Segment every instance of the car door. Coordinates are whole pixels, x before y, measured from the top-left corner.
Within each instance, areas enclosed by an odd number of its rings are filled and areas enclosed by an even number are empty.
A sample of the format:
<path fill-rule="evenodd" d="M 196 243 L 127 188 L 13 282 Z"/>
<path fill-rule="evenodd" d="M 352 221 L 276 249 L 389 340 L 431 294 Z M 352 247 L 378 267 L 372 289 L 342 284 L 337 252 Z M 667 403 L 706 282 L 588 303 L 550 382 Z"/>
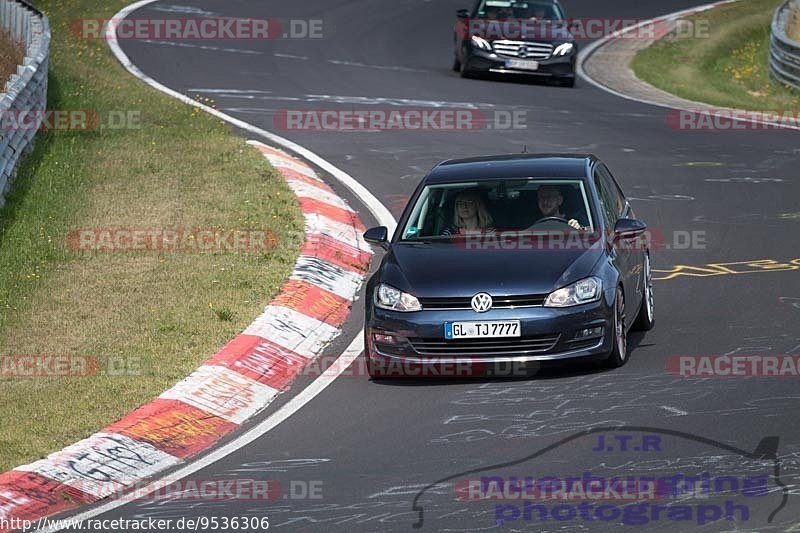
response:
<path fill-rule="evenodd" d="M 600 201 L 602 213 L 606 223 L 611 241 L 611 259 L 620 274 L 626 303 L 626 326 L 630 326 L 635 317 L 637 307 L 642 300 L 641 266 L 643 261 L 642 252 L 635 248 L 639 248 L 630 241 L 618 241 L 613 239 L 613 230 L 617 220 L 628 216 L 630 208 L 628 203 L 607 167 L 599 162 L 595 167 L 593 177 Z"/>

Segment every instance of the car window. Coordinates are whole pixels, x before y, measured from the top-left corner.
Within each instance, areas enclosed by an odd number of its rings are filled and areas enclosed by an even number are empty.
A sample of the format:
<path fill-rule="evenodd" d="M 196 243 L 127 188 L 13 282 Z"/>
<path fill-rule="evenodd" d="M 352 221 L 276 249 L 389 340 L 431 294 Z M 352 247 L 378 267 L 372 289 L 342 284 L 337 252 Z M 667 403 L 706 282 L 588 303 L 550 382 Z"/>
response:
<path fill-rule="evenodd" d="M 623 194 L 610 172 L 604 164 L 600 164 L 597 168 L 599 174 L 608 198 L 616 219 L 623 216 L 625 210 L 626 202 Z"/>
<path fill-rule="evenodd" d="M 476 15 L 479 18 L 500 19 L 560 19 L 564 18 L 557 5 L 551 2 L 541 1 L 509 0 L 483 0 L 479 3 Z"/>
<path fill-rule="evenodd" d="M 536 179 L 498 180 L 430 185 L 422 190 L 411 209 L 401 235 L 401 241 L 430 240 L 448 240 L 457 235 L 464 235 L 474 232 L 574 230 L 567 225 L 568 220 L 575 219 L 585 231 L 594 231 L 590 197 L 582 180 L 576 179 Z"/>
<path fill-rule="evenodd" d="M 613 228 L 618 217 L 615 216 L 613 207 L 614 203 L 612 199 L 609 197 L 605 181 L 603 179 L 598 167 L 596 167 L 593 174 L 593 179 L 600 203 L 601 211 L 608 228 Z"/>

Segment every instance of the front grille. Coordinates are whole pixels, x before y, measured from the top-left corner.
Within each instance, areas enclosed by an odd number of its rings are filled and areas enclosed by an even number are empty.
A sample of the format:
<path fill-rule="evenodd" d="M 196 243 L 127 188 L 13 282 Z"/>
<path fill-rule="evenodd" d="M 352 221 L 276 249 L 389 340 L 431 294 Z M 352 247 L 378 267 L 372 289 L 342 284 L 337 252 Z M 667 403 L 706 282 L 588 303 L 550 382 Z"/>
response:
<path fill-rule="evenodd" d="M 448 341 L 439 339 L 409 339 L 410 344 L 417 353 L 424 356 L 489 356 L 497 355 L 518 356 L 548 352 L 554 348 L 558 341 L 560 335 L 531 337 L 487 339 L 461 339 Z"/>
<path fill-rule="evenodd" d="M 495 53 L 501 56 L 511 57 L 523 59 L 544 60 L 551 57 L 554 47 L 552 44 L 525 41 L 497 40 L 492 43 Z"/>
<path fill-rule="evenodd" d="M 492 309 L 508 309 L 524 307 L 539 307 L 543 305 L 547 295 L 536 294 L 538 295 L 493 296 Z M 455 297 L 453 298 L 419 298 L 420 303 L 424 309 L 437 309 L 464 310 L 471 309 L 471 303 L 472 297 Z"/>

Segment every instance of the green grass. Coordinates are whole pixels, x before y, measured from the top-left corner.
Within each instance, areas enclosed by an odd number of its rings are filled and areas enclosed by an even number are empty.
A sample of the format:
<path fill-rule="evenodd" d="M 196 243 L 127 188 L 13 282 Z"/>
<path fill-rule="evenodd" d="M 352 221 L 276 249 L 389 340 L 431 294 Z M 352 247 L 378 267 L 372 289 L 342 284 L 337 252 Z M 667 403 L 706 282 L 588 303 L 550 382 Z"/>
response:
<path fill-rule="evenodd" d="M 777 111 L 796 109 L 800 102 L 800 94 L 785 87 L 771 83 L 767 64 L 771 22 L 774 11 L 782 0 L 741 0 L 697 15 L 688 19 L 708 21 L 709 34 L 704 37 L 666 38 L 639 52 L 632 61 L 632 67 L 637 76 L 655 86 L 684 98 L 714 105 L 754 110 Z"/>
<path fill-rule="evenodd" d="M 246 327 L 275 294 L 292 269 L 302 241 L 303 222 L 296 198 L 269 163 L 220 121 L 153 90 L 123 71 L 103 41 L 81 40 L 69 33 L 70 21 L 81 18 L 111 18 L 128 0 L 53 0 L 36 2 L 50 17 L 53 36 L 48 108 L 55 109 L 91 109 L 104 116 L 115 110 L 140 112 L 140 127 L 86 132 L 39 132 L 34 153 L 27 157 L 0 213 L 0 355 L 62 355 L 98 358 L 102 365 L 128 368 L 120 375 L 31 379 L 0 377 L 0 471 L 41 458 L 104 427 L 169 388 Z M 273 231 L 278 245 L 270 251 L 250 253 L 131 252 L 75 251 L 67 245 L 68 232 L 88 228 L 235 228 Z"/>

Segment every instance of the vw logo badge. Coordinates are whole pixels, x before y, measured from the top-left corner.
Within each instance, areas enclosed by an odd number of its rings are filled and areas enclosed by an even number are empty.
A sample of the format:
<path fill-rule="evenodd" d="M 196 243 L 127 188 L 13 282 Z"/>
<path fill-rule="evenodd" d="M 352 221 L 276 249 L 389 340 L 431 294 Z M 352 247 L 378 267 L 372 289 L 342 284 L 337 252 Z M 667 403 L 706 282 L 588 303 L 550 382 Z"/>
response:
<path fill-rule="evenodd" d="M 518 49 L 518 56 L 521 58 L 526 58 L 528 54 L 528 50 L 527 46 L 523 45 Z"/>
<path fill-rule="evenodd" d="M 486 293 L 479 293 L 472 297 L 471 303 L 471 307 L 475 312 L 482 313 L 490 310 L 492 306 L 492 299 L 490 295 Z"/>

